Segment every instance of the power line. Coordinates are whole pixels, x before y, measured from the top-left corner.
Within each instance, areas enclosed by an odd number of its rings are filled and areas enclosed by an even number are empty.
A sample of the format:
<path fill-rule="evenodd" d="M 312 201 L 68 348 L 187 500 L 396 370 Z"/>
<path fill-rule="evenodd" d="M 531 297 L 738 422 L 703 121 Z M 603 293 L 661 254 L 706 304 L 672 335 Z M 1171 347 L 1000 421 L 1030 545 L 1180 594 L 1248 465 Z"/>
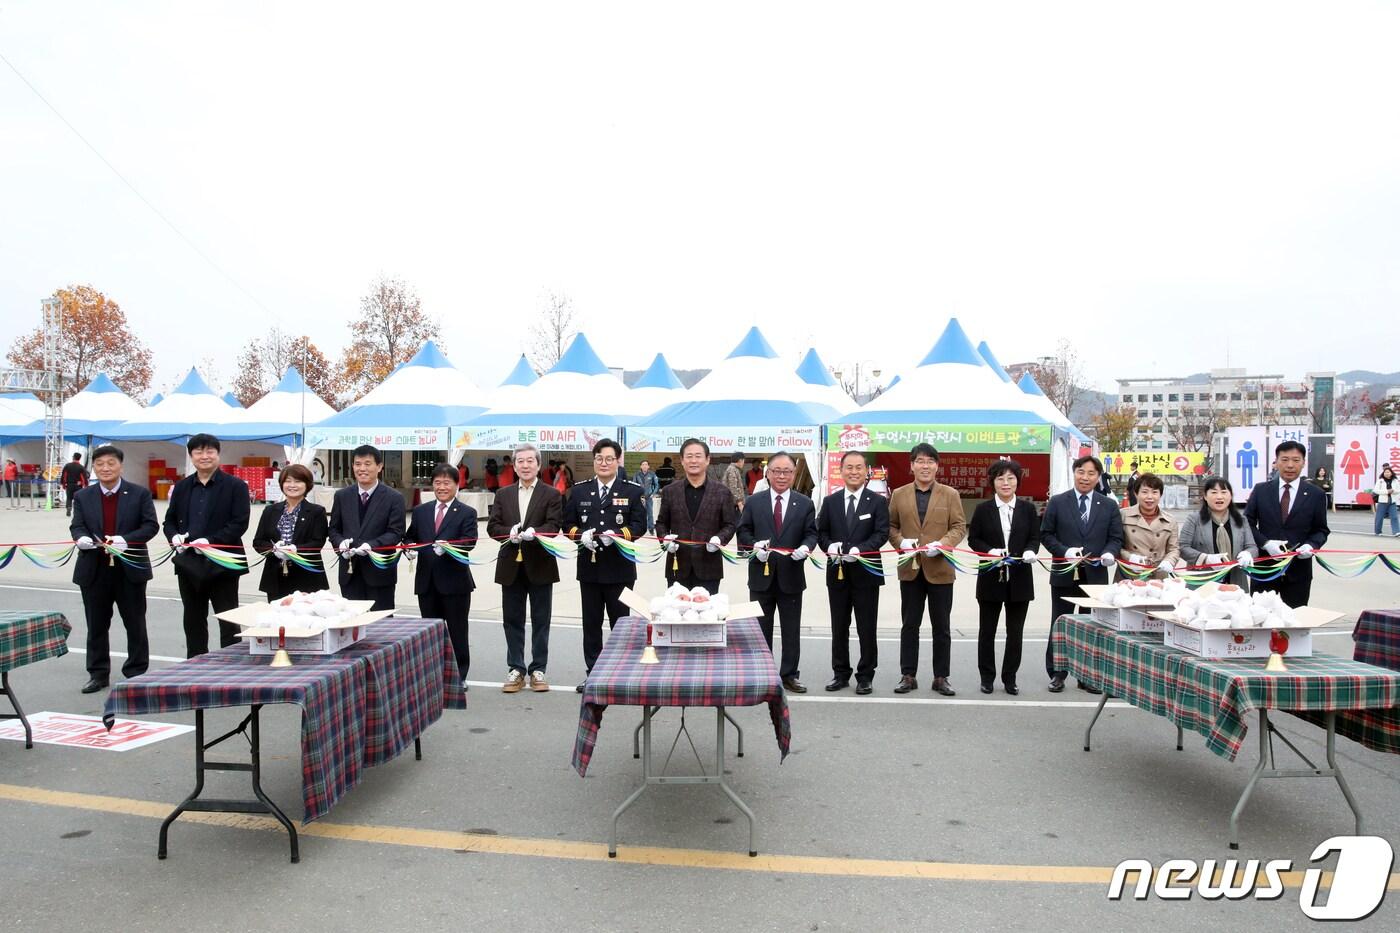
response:
<path fill-rule="evenodd" d="M 129 180 L 72 124 L 4 54 L 0 52 L 0 59 L 24 84 L 134 195 L 193 251 L 213 269 L 254 304 L 275 320 L 276 316 L 254 295 L 207 254 L 163 213 Z"/>

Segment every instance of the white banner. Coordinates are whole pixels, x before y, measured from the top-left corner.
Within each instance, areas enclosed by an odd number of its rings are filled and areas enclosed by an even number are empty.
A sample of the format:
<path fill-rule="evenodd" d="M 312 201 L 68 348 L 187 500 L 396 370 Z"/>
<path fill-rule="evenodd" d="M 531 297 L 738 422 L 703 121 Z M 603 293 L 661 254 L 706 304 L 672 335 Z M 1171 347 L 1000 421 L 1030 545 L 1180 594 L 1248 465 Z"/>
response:
<path fill-rule="evenodd" d="M 1374 477 L 1378 472 L 1377 455 L 1378 429 L 1373 425 L 1338 425 L 1336 429 L 1333 485 L 1334 501 L 1336 505 L 1351 505 L 1356 503 L 1358 492 L 1369 491 Z"/>
<path fill-rule="evenodd" d="M 1270 471 L 1274 460 L 1274 451 L 1279 444 L 1285 441 L 1294 441 L 1301 444 L 1305 449 L 1303 477 L 1311 477 L 1313 472 L 1309 467 L 1308 451 L 1309 447 L 1309 427 L 1304 425 L 1277 425 L 1270 428 L 1267 457 Z"/>
<path fill-rule="evenodd" d="M 308 428 L 306 449 L 351 449 L 366 444 L 372 445 L 381 450 L 447 450 L 449 436 L 445 428 L 430 427 L 422 428 L 367 427 L 363 428 Z"/>
<path fill-rule="evenodd" d="M 569 452 L 590 452 L 594 444 L 605 438 L 619 440 L 621 429 L 617 426 L 507 426 L 486 425 L 482 426 L 455 426 L 451 428 L 452 450 L 478 450 L 493 451 L 510 450 L 520 443 L 530 443 L 546 451 Z"/>
<path fill-rule="evenodd" d="M 1268 430 L 1259 426 L 1238 426 L 1229 428 L 1227 434 L 1227 447 L 1224 471 L 1234 487 L 1236 499 L 1241 502 L 1245 501 L 1256 484 L 1267 481 L 1273 458 L 1268 451 Z"/>
<path fill-rule="evenodd" d="M 635 452 L 665 452 L 678 451 L 685 440 L 694 437 L 706 442 L 713 453 L 746 452 L 776 452 L 780 450 L 795 454 L 813 454 L 821 450 L 821 428 L 817 426 L 798 427 L 705 427 L 676 429 L 627 427 L 626 432 L 626 449 Z"/>
<path fill-rule="evenodd" d="M 1380 466 L 1388 462 L 1393 468 L 1400 472 L 1400 426 L 1392 425 L 1382 425 L 1378 429 L 1377 458 L 1379 462 L 1375 468 L 1374 473 L 1378 475 Z"/>

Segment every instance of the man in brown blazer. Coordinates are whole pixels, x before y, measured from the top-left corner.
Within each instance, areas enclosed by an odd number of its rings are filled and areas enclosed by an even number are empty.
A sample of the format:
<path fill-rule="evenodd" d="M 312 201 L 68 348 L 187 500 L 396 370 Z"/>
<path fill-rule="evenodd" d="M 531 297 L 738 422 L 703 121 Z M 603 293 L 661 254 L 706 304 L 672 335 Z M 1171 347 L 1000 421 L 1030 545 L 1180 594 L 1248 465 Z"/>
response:
<path fill-rule="evenodd" d="M 540 454 L 534 445 L 524 443 L 515 449 L 513 461 L 517 482 L 498 489 L 489 511 L 487 535 L 501 542 L 494 581 L 502 586 L 502 611 L 509 671 L 501 691 L 508 693 L 520 692 L 528 676 L 530 689 L 540 692 L 549 690 L 546 674 L 553 584 L 560 580 L 557 560 L 538 542 L 537 535 L 559 533 L 562 527 L 563 499 L 557 490 L 539 481 Z M 531 625 L 531 658 L 528 669 L 523 656 L 527 599 Z"/>
<path fill-rule="evenodd" d="M 707 479 L 711 452 L 705 442 L 691 437 L 680 446 L 684 480 L 668 484 L 661 490 L 660 505 L 655 522 L 655 532 L 668 553 L 665 563 L 667 584 L 677 582 L 687 587 L 702 586 L 712 594 L 718 594 L 724 571 L 723 558 L 718 552 L 721 545 L 728 543 L 734 535 L 739 516 L 734 497 L 722 483 Z M 706 542 L 704 547 L 682 546 L 679 541 Z"/>
<path fill-rule="evenodd" d="M 902 677 L 894 692 L 902 694 L 916 689 L 920 632 L 926 603 L 932 624 L 933 689 L 946 697 L 956 695 L 948 681 L 951 649 L 950 622 L 955 572 L 941 550 L 956 547 L 966 536 L 966 522 L 959 494 L 951 487 L 935 482 L 939 464 L 939 453 L 929 444 L 919 443 L 910 452 L 914 482 L 896 489 L 891 497 L 889 539 L 901 554 L 916 553 L 917 557 L 899 569 L 902 620 L 900 658 Z"/>

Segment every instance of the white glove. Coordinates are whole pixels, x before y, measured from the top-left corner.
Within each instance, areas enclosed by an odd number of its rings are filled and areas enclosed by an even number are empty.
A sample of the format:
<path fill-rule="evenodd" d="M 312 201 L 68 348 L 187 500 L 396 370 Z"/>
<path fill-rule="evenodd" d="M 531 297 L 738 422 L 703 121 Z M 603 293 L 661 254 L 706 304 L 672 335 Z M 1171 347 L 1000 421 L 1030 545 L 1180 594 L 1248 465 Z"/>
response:
<path fill-rule="evenodd" d="M 517 545 L 521 543 L 520 524 L 518 523 L 512 526 L 508 534 L 508 538 L 509 542 Z"/>
<path fill-rule="evenodd" d="M 615 544 L 615 540 L 618 536 L 616 532 L 611 530 L 607 530 L 602 533 L 599 538 L 603 546 L 612 546 Z"/>
<path fill-rule="evenodd" d="M 858 546 L 852 545 L 842 559 L 846 562 L 855 562 L 859 560 L 860 554 Z"/>
<path fill-rule="evenodd" d="M 128 546 L 124 537 L 120 536 L 112 536 L 107 539 L 107 543 L 110 548 L 118 553 L 124 553 Z"/>
<path fill-rule="evenodd" d="M 432 549 L 435 556 L 443 556 L 445 553 L 442 540 L 433 542 Z"/>
<path fill-rule="evenodd" d="M 1037 556 L 1036 552 L 1027 549 L 1021 556 L 1021 561 L 1028 563 L 1034 562 L 1036 560 Z"/>
<path fill-rule="evenodd" d="M 1251 567 L 1254 561 L 1253 556 L 1247 551 L 1242 551 L 1236 556 L 1236 560 L 1241 567 L 1246 568 Z"/>
<path fill-rule="evenodd" d="M 82 550 L 92 550 L 96 548 L 96 544 L 93 539 L 89 536 L 84 535 L 75 540 L 76 547 Z"/>
<path fill-rule="evenodd" d="M 173 536 L 170 540 L 171 544 L 177 549 L 177 552 L 183 553 L 186 543 L 188 540 L 188 534 L 181 533 Z"/>
<path fill-rule="evenodd" d="M 666 551 L 673 554 L 677 552 L 680 546 L 678 540 L 678 535 L 673 533 L 665 536 L 662 541 L 663 546 Z"/>
<path fill-rule="evenodd" d="M 355 553 L 364 556 L 370 555 L 372 548 L 369 542 L 362 542 L 359 546 L 355 548 Z"/>
<path fill-rule="evenodd" d="M 1281 540 L 1274 539 L 1265 542 L 1263 546 L 1264 551 L 1271 557 L 1275 557 L 1284 552 L 1287 548 L 1286 542 Z"/>
<path fill-rule="evenodd" d="M 1170 558 L 1164 558 L 1159 565 L 1159 569 L 1169 574 L 1174 573 L 1176 566 L 1176 562 Z"/>
<path fill-rule="evenodd" d="M 923 549 L 928 557 L 936 557 L 941 555 L 942 551 L 942 546 L 941 541 L 934 541 L 923 547 Z"/>
<path fill-rule="evenodd" d="M 521 533 L 521 538 L 523 541 L 530 542 L 535 540 L 536 536 L 536 532 L 532 525 Z"/>
<path fill-rule="evenodd" d="M 841 556 L 842 546 L 840 542 L 832 542 L 828 547 L 826 551 L 827 557 L 830 559 L 835 559 Z"/>
<path fill-rule="evenodd" d="M 1311 559 L 1314 554 L 1314 548 L 1309 544 L 1305 543 L 1300 545 L 1296 550 L 1298 557 L 1305 559 Z"/>
<path fill-rule="evenodd" d="M 719 551 L 722 545 L 719 536 L 712 536 L 706 544 L 706 548 L 708 552 L 713 553 Z"/>
<path fill-rule="evenodd" d="M 756 542 L 753 546 L 753 557 L 762 563 L 766 563 L 772 554 L 768 548 L 769 540 Z"/>
<path fill-rule="evenodd" d="M 579 541 L 580 545 L 591 551 L 597 550 L 599 545 L 594 541 L 594 529 L 589 528 L 584 530 L 580 536 Z"/>
<path fill-rule="evenodd" d="M 987 552 L 988 556 L 998 558 L 1003 558 L 1007 556 L 1007 550 L 1003 548 L 994 548 Z"/>
<path fill-rule="evenodd" d="M 809 557 L 811 552 L 809 547 L 804 544 L 800 546 L 791 553 L 790 557 L 795 561 L 800 562 L 805 560 Z"/>
<path fill-rule="evenodd" d="M 341 556 L 344 557 L 348 556 L 353 547 L 351 540 L 347 538 L 343 540 L 337 549 Z"/>
<path fill-rule="evenodd" d="M 272 546 L 272 552 L 274 557 L 284 562 L 289 558 L 285 549 L 286 545 L 279 541 L 274 543 Z"/>
<path fill-rule="evenodd" d="M 202 537 L 189 542 L 190 546 L 210 545 L 210 541 L 206 538 Z"/>
<path fill-rule="evenodd" d="M 1113 554 L 1106 552 L 1100 556 L 1099 561 L 1100 565 L 1106 568 L 1114 566 L 1116 559 Z"/>
<path fill-rule="evenodd" d="M 904 538 L 900 541 L 899 550 L 902 552 L 917 550 L 919 546 L 915 539 Z"/>
<path fill-rule="evenodd" d="M 1128 560 L 1131 563 L 1141 565 L 1147 565 L 1149 562 L 1145 556 L 1135 553 L 1130 553 Z"/>
<path fill-rule="evenodd" d="M 415 561 L 418 556 L 418 549 L 414 546 L 408 546 L 402 549 L 403 556 L 410 561 Z"/>
<path fill-rule="evenodd" d="M 1084 557 L 1083 549 L 1079 547 L 1073 547 L 1066 550 L 1064 556 L 1065 559 L 1078 559 Z"/>

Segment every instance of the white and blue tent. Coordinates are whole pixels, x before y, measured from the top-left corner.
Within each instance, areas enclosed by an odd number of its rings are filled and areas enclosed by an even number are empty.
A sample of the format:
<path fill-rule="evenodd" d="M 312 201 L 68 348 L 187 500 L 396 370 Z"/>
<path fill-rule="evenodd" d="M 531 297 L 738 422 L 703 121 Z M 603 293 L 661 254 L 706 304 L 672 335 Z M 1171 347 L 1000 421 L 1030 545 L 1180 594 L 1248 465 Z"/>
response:
<path fill-rule="evenodd" d="M 142 411 L 141 406 L 128 396 L 104 373 L 99 373 L 86 387 L 63 403 L 63 429 L 65 438 L 77 445 L 88 445 L 95 439 L 105 438 L 119 425 Z M 42 442 L 45 431 L 42 404 L 39 408 L 40 418 L 10 435 L 16 441 L 37 440 Z"/>
<path fill-rule="evenodd" d="M 272 444 L 292 444 L 298 439 L 288 425 L 259 423 L 249 420 L 245 410 L 233 408 L 211 390 L 196 368 L 191 368 L 184 380 L 158 403 L 138 411 L 105 434 L 108 439 L 120 441 L 166 441 L 183 445 L 192 434 L 211 433 L 225 441 L 254 441 Z M 225 456 L 225 462 L 237 462 Z"/>
<path fill-rule="evenodd" d="M 222 396 L 222 400 L 228 405 L 233 408 L 240 409 L 245 408 L 235 395 L 230 390 Z"/>
<path fill-rule="evenodd" d="M 620 427 L 636 416 L 631 391 L 602 361 L 583 333 L 577 334 L 553 368 L 505 400 L 473 418 L 453 426 L 453 450 L 506 450 L 523 441 L 537 444 L 542 450 L 587 451 L 602 437 L 620 438 Z"/>
<path fill-rule="evenodd" d="M 662 353 L 657 353 L 650 365 L 633 385 L 631 390 L 635 403 L 635 407 L 640 416 L 647 416 L 656 412 L 667 406 L 684 400 L 686 389 Z"/>
<path fill-rule="evenodd" d="M 522 352 L 514 366 L 502 382 L 487 394 L 487 410 L 512 403 L 525 387 L 532 385 L 539 377 Z"/>
<path fill-rule="evenodd" d="M 1043 392 L 1029 372 L 1024 373 L 1019 382 L 1013 380 L 996 358 L 986 341 L 982 341 L 977 347 L 978 351 L 1003 381 L 1013 384 L 1027 396 L 1034 412 L 1042 415 L 1053 424 L 1066 430 L 1077 439 L 1088 442 L 1087 436 L 1067 418 Z"/>
<path fill-rule="evenodd" d="M 446 449 L 449 445 L 449 426 L 469 420 L 485 410 L 485 395 L 470 378 L 450 362 L 432 341 L 428 341 L 413 357 L 399 367 L 377 387 L 346 409 L 309 428 L 306 446 L 312 448 L 351 449 L 362 443 L 373 443 L 382 449 Z"/>
<path fill-rule="evenodd" d="M 806 400 L 828 405 L 837 411 L 846 411 L 855 404 L 853 399 L 836 381 L 815 348 L 810 348 L 804 356 L 796 371 L 800 379 L 810 387 Z"/>
<path fill-rule="evenodd" d="M 27 392 L 0 392 L 0 448 L 4 458 L 13 459 L 18 463 L 33 462 L 43 458 L 43 446 L 45 405 L 37 396 Z M 26 444 L 33 439 L 36 423 L 39 441 L 37 456 L 32 451 L 32 445 Z"/>
<path fill-rule="evenodd" d="M 250 423 L 279 426 L 301 438 L 307 434 L 307 427 L 334 415 L 336 410 L 309 389 L 297 368 L 289 366 L 278 384 L 243 413 Z M 283 450 L 288 462 L 310 463 L 314 449 L 288 443 Z"/>

